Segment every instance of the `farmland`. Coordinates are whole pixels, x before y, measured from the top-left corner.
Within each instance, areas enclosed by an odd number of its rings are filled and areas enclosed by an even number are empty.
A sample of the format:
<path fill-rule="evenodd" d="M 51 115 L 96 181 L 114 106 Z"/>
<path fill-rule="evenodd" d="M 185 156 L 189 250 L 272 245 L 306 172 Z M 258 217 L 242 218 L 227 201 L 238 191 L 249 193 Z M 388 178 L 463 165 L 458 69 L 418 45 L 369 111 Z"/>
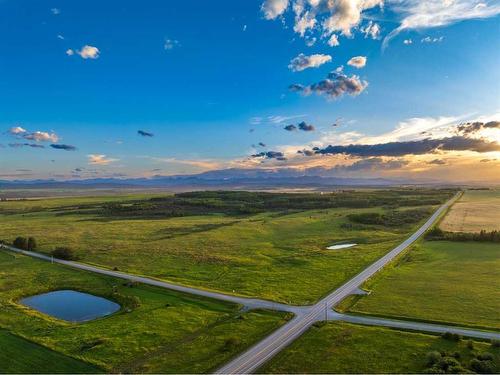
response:
<path fill-rule="evenodd" d="M 371 291 L 370 296 L 358 297 L 351 297 L 339 307 L 357 313 L 396 317 L 414 320 L 423 320 L 460 325 L 500 329 L 500 321 L 497 313 L 500 309 L 500 245 L 493 243 L 460 243 L 445 241 L 422 241 L 412 249 L 365 284 L 364 288 Z"/>
<path fill-rule="evenodd" d="M 449 372 L 462 373 L 471 370 L 471 364 L 477 361 L 476 357 L 484 353 L 489 353 L 493 356 L 489 361 L 490 372 L 498 372 L 500 368 L 500 349 L 484 342 L 468 342 L 463 340 L 458 342 L 446 340 L 438 336 L 393 330 L 385 328 L 366 327 L 342 323 L 326 323 L 312 328 L 305 334 L 258 372 L 267 373 L 417 373 L 428 372 L 431 367 L 430 362 L 430 352 L 446 354 L 440 364 L 436 363 L 435 367 L 442 365 L 457 366 Z"/>
<path fill-rule="evenodd" d="M 0 343 L 8 347 L 7 351 L 1 350 L 0 359 L 4 356 L 19 358 L 19 360 L 0 361 L 0 372 L 32 372 L 36 369 L 42 372 L 161 372 L 208 372 L 285 322 L 286 314 L 258 310 L 241 313 L 238 306 L 147 286 L 127 283 L 123 281 L 36 260 L 1 250 L 0 258 Z M 120 303 L 122 307 L 121 311 L 104 318 L 80 324 L 67 323 L 37 312 L 19 304 L 19 298 L 58 289 L 73 289 L 105 297 Z"/>
<path fill-rule="evenodd" d="M 0 202 L 0 223 L 2 239 L 11 242 L 16 236 L 35 236 L 38 243 L 38 251 L 49 253 L 57 246 L 73 248 L 80 261 L 128 272 L 146 275 L 186 285 L 296 304 L 310 304 L 378 258 L 400 242 L 429 215 L 434 208 L 454 194 L 451 190 L 401 189 L 393 190 L 344 191 L 331 194 L 291 194 L 204 192 L 173 195 L 131 195 L 107 197 L 82 197 Z M 326 246 L 343 241 L 354 241 L 358 246 L 340 251 L 327 250 Z M 363 222 L 358 219 L 366 214 L 374 222 Z"/>
<path fill-rule="evenodd" d="M 490 189 L 486 190 L 467 190 L 459 201 L 454 205 L 441 223 L 440 228 L 446 231 L 455 232 L 478 232 L 482 230 L 489 231 L 495 230 L 500 231 L 500 189 Z"/>

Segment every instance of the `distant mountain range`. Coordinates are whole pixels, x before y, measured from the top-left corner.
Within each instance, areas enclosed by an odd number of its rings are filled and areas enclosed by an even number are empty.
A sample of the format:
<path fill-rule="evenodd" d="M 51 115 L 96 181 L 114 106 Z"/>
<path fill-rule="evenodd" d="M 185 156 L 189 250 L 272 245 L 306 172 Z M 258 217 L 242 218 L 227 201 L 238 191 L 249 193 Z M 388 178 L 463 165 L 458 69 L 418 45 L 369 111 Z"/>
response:
<path fill-rule="evenodd" d="M 351 178 L 332 176 L 331 170 L 322 168 L 314 168 L 303 171 L 292 169 L 267 170 L 261 169 L 234 169 L 229 169 L 210 171 L 198 174 L 188 175 L 163 176 L 159 175 L 148 178 L 104 178 L 78 179 L 61 181 L 52 179 L 26 180 L 0 180 L 0 188 L 76 188 L 95 187 L 122 188 L 179 188 L 186 189 L 215 188 L 219 187 L 231 189 L 238 188 L 262 189 L 269 188 L 316 188 L 338 186 L 383 186 L 406 185 L 438 185 L 436 181 L 424 181 L 405 179 L 368 178 Z"/>

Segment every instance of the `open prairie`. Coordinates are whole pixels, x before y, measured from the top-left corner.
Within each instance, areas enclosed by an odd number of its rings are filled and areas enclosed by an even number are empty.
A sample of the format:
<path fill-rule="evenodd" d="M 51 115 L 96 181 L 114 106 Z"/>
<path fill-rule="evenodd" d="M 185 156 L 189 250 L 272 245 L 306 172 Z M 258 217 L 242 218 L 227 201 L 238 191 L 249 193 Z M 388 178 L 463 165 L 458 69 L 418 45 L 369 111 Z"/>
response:
<path fill-rule="evenodd" d="M 440 228 L 446 231 L 455 232 L 478 232 L 482 230 L 489 231 L 495 230 L 500 231 L 500 189 L 481 190 L 467 190 L 463 195 L 460 200 L 453 205 L 448 213 L 440 224 Z"/>
<path fill-rule="evenodd" d="M 147 286 L 127 283 L 121 280 L 80 271 L 0 250 L 0 364 L 0 373 L 40 372 L 45 373 L 109 372 L 198 373 L 208 372 L 226 361 L 285 322 L 286 314 L 264 311 L 241 313 L 238 306 Z M 107 317 L 79 324 L 62 321 L 28 308 L 19 303 L 20 298 L 59 289 L 72 289 L 108 298 L 119 303 L 122 307 L 120 311 Z"/>
<path fill-rule="evenodd" d="M 371 291 L 369 296 L 350 296 L 338 306 L 342 310 L 347 310 L 356 313 L 449 323 L 459 325 L 500 329 L 500 318 L 498 312 L 500 308 L 500 245 L 496 243 L 433 241 L 422 241 L 366 283 L 365 288 Z"/>
<path fill-rule="evenodd" d="M 132 195 L 108 197 L 84 197 L 0 202 L 0 222 L 2 239 L 10 242 L 17 236 L 34 236 L 38 243 L 38 251 L 49 253 L 57 246 L 71 247 L 81 261 L 128 272 L 146 275 L 186 285 L 296 304 L 308 304 L 312 303 L 397 245 L 423 221 L 428 218 L 434 208 L 455 193 L 449 190 L 401 189 L 397 190 L 346 191 L 329 194 L 284 194 L 229 192 L 210 192 L 188 193 L 171 196 L 155 196 Z M 339 251 L 326 249 L 330 244 L 355 242 L 357 246 Z"/>
<path fill-rule="evenodd" d="M 446 354 L 447 359 L 441 360 L 452 366 L 457 366 L 453 372 L 458 373 L 470 372 L 470 366 L 475 357 L 484 353 L 491 353 L 492 357 L 490 372 L 498 372 L 500 368 L 500 349 L 484 342 L 472 342 L 472 345 L 464 341 L 458 342 L 446 340 L 438 336 L 410 332 L 398 331 L 385 328 L 367 327 L 342 323 L 329 323 L 324 325 L 314 326 L 306 333 L 289 347 L 279 354 L 260 370 L 261 373 L 409 373 L 420 373 L 429 372 L 430 352 Z M 430 373 L 440 373 L 436 370 Z"/>

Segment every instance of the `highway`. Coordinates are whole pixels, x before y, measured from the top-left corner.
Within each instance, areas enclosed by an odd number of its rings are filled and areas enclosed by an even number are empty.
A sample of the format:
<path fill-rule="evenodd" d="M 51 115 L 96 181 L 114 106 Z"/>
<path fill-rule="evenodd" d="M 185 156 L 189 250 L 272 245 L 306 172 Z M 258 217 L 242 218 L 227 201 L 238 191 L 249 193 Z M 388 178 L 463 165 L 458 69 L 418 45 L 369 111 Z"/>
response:
<path fill-rule="evenodd" d="M 312 324 L 320 320 L 327 320 L 329 311 L 344 298 L 349 295 L 356 292 L 358 288 L 362 284 L 396 257 L 420 237 L 426 230 L 430 228 L 439 217 L 460 195 L 459 193 L 444 204 L 414 233 L 409 238 L 358 274 L 314 305 L 307 313 L 299 315 L 245 352 L 216 371 L 216 373 L 225 374 L 235 374 L 252 373 L 309 329 Z"/>

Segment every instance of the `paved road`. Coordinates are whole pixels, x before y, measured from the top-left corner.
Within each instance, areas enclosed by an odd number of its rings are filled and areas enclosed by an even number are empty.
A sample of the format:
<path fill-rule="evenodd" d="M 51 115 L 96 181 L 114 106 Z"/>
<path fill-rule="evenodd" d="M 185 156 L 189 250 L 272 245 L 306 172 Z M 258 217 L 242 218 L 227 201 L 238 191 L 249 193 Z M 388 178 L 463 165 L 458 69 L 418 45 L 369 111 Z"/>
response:
<path fill-rule="evenodd" d="M 117 271 L 114 271 L 90 265 L 72 261 L 67 261 L 54 258 L 40 253 L 18 249 L 7 245 L 0 245 L 0 246 L 11 251 L 39 259 L 64 265 L 70 267 L 126 280 L 145 284 L 182 292 L 238 304 L 243 306 L 245 310 L 252 309 L 266 309 L 290 312 L 297 314 L 302 314 L 308 307 L 293 306 L 265 300 L 241 297 L 199 289 L 178 285 L 145 277 L 133 275 Z"/>
<path fill-rule="evenodd" d="M 374 317 L 352 315 L 346 314 L 340 314 L 330 310 L 329 315 L 329 320 L 334 320 L 343 321 L 356 324 L 375 326 L 380 326 L 401 329 L 418 331 L 442 334 L 446 332 L 455 333 L 462 336 L 476 338 L 492 340 L 500 340 L 500 333 L 469 329 L 453 326 L 433 324 L 418 322 L 398 320 Z"/>
<path fill-rule="evenodd" d="M 458 194 L 443 205 L 413 234 L 409 238 L 340 287 L 321 300 L 306 313 L 297 316 L 285 325 L 218 370 L 217 373 L 226 374 L 243 374 L 254 372 L 275 355 L 308 330 L 313 323 L 319 320 L 326 320 L 328 317 L 328 311 L 331 309 L 343 299 L 356 291 L 358 287 L 392 260 L 409 246 L 423 234 L 452 203 L 461 195 Z"/>

